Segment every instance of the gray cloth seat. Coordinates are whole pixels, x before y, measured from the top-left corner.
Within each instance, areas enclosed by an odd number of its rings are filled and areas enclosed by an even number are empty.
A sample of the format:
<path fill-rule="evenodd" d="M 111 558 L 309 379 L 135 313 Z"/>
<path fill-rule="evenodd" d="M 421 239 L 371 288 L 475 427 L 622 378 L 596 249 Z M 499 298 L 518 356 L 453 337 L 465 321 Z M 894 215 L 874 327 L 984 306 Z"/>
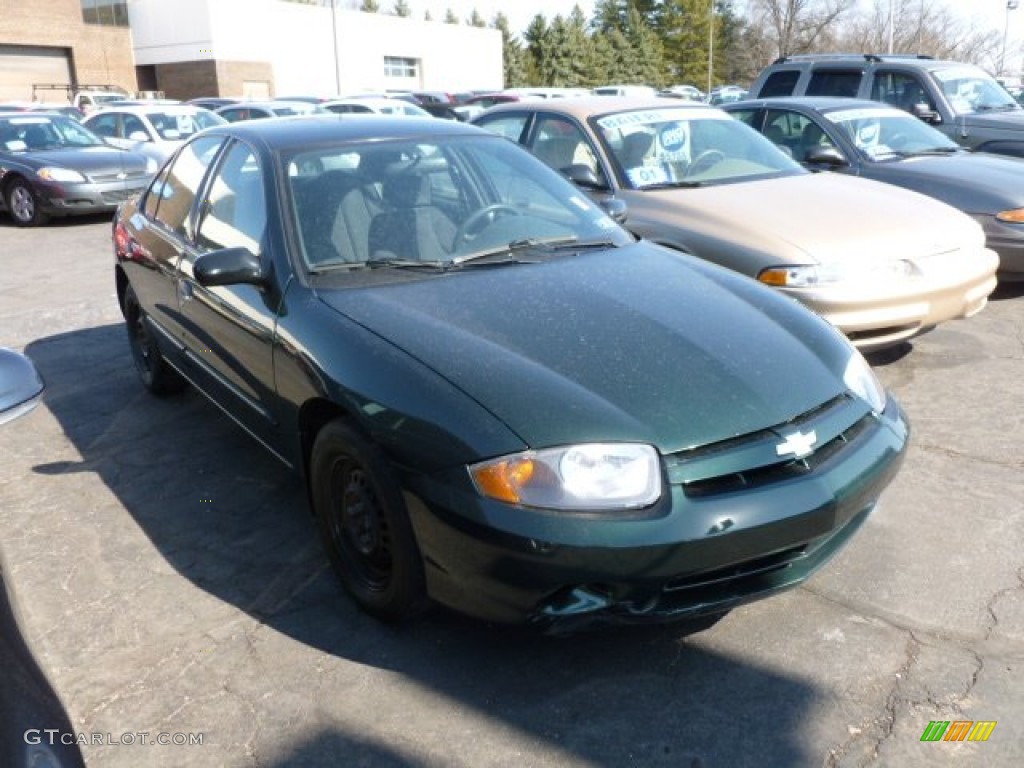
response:
<path fill-rule="evenodd" d="M 305 186 L 299 200 L 299 219 L 307 257 L 311 265 L 340 261 L 353 262 L 366 261 L 369 257 L 368 238 L 371 222 L 381 208 L 374 195 L 365 189 L 361 179 L 350 171 L 326 171 Z"/>
<path fill-rule="evenodd" d="M 381 196 L 384 210 L 374 216 L 370 224 L 368 236 L 368 250 L 371 258 L 395 257 L 425 261 L 443 260 L 449 256 L 452 250 L 456 227 L 444 212 L 430 203 L 430 179 L 426 174 L 402 173 L 387 177 L 381 184 Z"/>

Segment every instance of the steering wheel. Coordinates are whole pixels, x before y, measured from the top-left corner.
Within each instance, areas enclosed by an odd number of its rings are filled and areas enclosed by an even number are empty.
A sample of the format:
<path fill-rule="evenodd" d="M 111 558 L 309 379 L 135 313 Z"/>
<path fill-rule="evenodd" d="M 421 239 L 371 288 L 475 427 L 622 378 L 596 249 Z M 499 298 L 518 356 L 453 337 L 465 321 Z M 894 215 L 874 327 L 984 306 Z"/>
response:
<path fill-rule="evenodd" d="M 500 203 L 496 203 L 477 210 L 461 223 L 456 232 L 453 239 L 453 248 L 457 249 L 461 245 L 477 236 L 486 226 L 492 223 L 502 214 L 515 215 L 520 215 L 520 211 L 511 205 Z"/>
<path fill-rule="evenodd" d="M 698 154 L 696 158 L 691 163 L 687 171 L 687 175 L 692 175 L 707 170 L 726 159 L 726 157 L 723 152 L 717 149 L 707 149 Z"/>

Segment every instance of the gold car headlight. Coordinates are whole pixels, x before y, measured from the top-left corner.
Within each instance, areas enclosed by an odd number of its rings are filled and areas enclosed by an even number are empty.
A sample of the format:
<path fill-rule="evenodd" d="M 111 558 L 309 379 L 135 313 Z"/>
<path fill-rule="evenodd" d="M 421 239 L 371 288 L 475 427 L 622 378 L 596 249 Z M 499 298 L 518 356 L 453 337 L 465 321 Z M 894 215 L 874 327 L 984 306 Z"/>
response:
<path fill-rule="evenodd" d="M 996 214 L 995 218 L 1001 222 L 1008 223 L 1024 223 L 1024 208 L 1002 211 Z"/>
<path fill-rule="evenodd" d="M 651 445 L 628 443 L 590 443 L 518 453 L 470 465 L 469 471 L 476 488 L 484 496 L 511 504 L 560 510 L 605 510 L 642 508 L 654 504 L 662 495 L 662 476 L 658 452 Z"/>
<path fill-rule="evenodd" d="M 918 273 L 911 261 L 902 259 L 876 262 L 780 266 L 763 269 L 756 278 L 761 282 L 774 287 L 805 288 L 844 283 L 863 283 L 886 279 L 911 277 Z"/>

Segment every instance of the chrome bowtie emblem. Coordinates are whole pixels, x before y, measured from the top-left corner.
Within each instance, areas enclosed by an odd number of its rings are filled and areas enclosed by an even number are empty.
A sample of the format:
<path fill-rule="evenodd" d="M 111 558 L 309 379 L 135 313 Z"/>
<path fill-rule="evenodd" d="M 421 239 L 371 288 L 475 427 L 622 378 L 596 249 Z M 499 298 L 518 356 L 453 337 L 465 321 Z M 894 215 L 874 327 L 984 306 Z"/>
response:
<path fill-rule="evenodd" d="M 813 452 L 813 447 L 817 439 L 816 432 L 812 431 L 805 433 L 798 431 L 787 436 L 783 442 L 776 445 L 776 454 L 781 457 L 792 454 L 793 457 L 798 459 L 806 456 Z"/>

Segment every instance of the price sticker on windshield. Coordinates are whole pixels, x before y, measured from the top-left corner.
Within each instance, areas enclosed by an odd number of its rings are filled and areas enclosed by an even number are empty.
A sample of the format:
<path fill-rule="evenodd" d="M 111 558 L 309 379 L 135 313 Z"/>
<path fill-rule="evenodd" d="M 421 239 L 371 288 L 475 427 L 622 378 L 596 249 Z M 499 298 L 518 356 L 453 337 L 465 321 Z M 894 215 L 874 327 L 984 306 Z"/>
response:
<path fill-rule="evenodd" d="M 627 170 L 627 175 L 633 186 L 638 188 L 667 182 L 669 179 L 665 169 L 661 166 L 638 166 Z"/>

